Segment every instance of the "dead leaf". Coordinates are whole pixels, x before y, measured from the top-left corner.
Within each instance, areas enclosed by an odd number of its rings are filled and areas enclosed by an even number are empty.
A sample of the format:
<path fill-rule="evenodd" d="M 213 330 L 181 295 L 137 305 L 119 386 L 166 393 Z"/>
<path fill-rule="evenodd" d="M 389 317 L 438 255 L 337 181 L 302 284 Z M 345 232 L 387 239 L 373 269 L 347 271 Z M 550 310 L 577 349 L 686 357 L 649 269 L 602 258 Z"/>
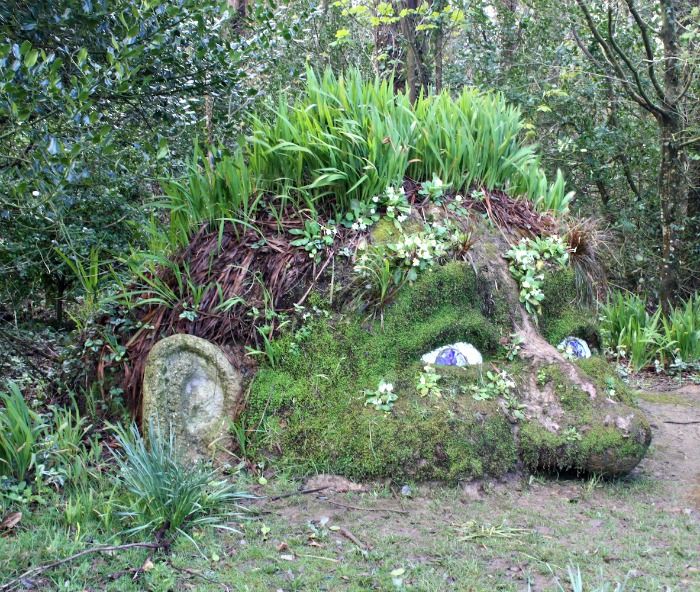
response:
<path fill-rule="evenodd" d="M 155 566 L 153 562 L 148 557 L 142 566 L 141 569 L 142 572 L 148 572 L 152 570 Z"/>
<path fill-rule="evenodd" d="M 8 531 L 12 529 L 21 521 L 22 517 L 22 512 L 12 512 L 5 517 L 0 523 L 0 531 Z"/>
<path fill-rule="evenodd" d="M 285 551 L 283 550 L 288 550 L 289 548 L 288 544 L 285 542 L 281 542 L 276 548 L 278 552 Z"/>

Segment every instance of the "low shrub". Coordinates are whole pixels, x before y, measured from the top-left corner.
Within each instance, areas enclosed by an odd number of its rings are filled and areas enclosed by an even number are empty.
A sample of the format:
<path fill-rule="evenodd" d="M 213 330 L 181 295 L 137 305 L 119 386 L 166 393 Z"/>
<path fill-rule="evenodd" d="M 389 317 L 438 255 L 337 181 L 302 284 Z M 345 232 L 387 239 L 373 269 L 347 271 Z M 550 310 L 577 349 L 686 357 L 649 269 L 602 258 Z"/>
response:
<path fill-rule="evenodd" d="M 626 360 L 637 371 L 655 362 L 661 365 L 672 363 L 694 363 L 700 361 L 700 296 L 694 296 L 665 316 L 659 308 L 653 314 L 648 311 L 645 303 L 638 295 L 618 293 L 609 298 L 602 311 L 602 331 L 605 346 L 620 358 Z"/>
<path fill-rule="evenodd" d="M 129 429 L 114 425 L 114 432 L 122 449 L 113 453 L 119 469 L 117 478 L 124 491 L 124 500 L 119 512 L 127 526 L 126 534 L 145 532 L 162 535 L 178 533 L 187 536 L 187 530 L 198 526 L 209 525 L 219 528 L 229 528 L 224 524 L 229 520 L 242 518 L 242 508 L 236 503 L 241 499 L 251 497 L 235 490 L 233 485 L 219 478 L 217 472 L 202 464 L 187 463 L 177 455 L 173 436 L 166 437 L 152 424 L 149 429 L 149 439 L 148 444 L 134 424 Z"/>

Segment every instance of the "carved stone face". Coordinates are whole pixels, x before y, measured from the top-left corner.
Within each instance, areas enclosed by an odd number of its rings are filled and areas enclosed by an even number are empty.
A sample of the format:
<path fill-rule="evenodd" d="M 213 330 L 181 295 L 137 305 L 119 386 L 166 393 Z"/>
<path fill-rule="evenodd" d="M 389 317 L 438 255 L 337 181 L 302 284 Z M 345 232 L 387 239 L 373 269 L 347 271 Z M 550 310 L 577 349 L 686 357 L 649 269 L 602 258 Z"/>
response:
<path fill-rule="evenodd" d="M 191 436 L 195 438 L 203 433 L 209 432 L 221 419 L 224 413 L 224 395 L 221 383 L 214 373 L 205 368 L 193 364 L 191 373 L 185 376 L 181 388 L 183 395 L 181 399 L 182 414 L 187 420 L 182 427 Z"/>
<path fill-rule="evenodd" d="M 144 429 L 148 430 L 150 423 L 158 427 L 163 434 L 173 434 L 177 448 L 184 457 L 192 460 L 216 456 L 216 450 L 227 446 L 228 431 L 227 426 L 237 408 L 242 392 L 241 384 L 242 378 L 219 348 L 204 340 L 190 335 L 176 335 L 164 339 L 157 343 L 149 354 L 144 376 L 143 405 L 142 412 Z"/>

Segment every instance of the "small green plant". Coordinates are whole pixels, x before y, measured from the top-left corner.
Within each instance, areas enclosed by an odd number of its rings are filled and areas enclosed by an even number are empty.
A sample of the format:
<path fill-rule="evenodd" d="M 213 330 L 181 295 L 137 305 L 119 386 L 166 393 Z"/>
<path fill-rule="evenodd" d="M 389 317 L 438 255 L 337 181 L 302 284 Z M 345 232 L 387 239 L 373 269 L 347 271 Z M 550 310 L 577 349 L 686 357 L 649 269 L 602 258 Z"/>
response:
<path fill-rule="evenodd" d="M 120 449 L 113 452 L 119 470 L 117 475 L 124 492 L 124 502 L 120 507 L 120 514 L 127 527 L 126 534 L 135 534 L 140 532 L 182 534 L 189 538 L 186 531 L 194 527 L 209 525 L 219 528 L 228 528 L 224 522 L 243 517 L 242 508 L 238 503 L 250 495 L 235 490 L 234 486 L 219 478 L 217 472 L 201 464 L 186 463 L 177 455 L 174 436 L 165 437 L 155 425 L 150 424 L 148 445 L 133 423 L 129 429 L 119 426 L 112 426 Z"/>
<path fill-rule="evenodd" d="M 538 386 L 545 386 L 550 378 L 548 373 L 546 369 L 542 368 L 537 370 L 536 378 Z"/>
<path fill-rule="evenodd" d="M 484 379 L 478 385 L 472 385 L 468 388 L 473 394 L 474 400 L 490 400 L 500 396 L 505 397 L 510 395 L 511 391 L 516 386 L 514 381 L 510 375 L 504 370 L 498 370 L 494 369 L 494 371 L 487 371 Z"/>
<path fill-rule="evenodd" d="M 510 338 L 506 344 L 506 358 L 510 361 L 514 361 L 519 355 L 523 345 L 525 341 L 524 337 L 518 333 L 511 333 Z"/>
<path fill-rule="evenodd" d="M 41 417 L 36 413 L 29 409 L 19 388 L 15 383 L 10 382 L 8 386 L 10 393 L 0 392 L 0 402 L 2 406 L 0 410 L 0 476 L 6 476 L 18 482 L 24 481 L 35 464 L 36 456 L 45 427 Z"/>
<path fill-rule="evenodd" d="M 544 299 L 542 288 L 544 277 L 544 271 L 546 264 L 553 264 L 559 267 L 564 267 L 568 263 L 569 255 L 567 247 L 560 237 L 555 236 L 531 238 L 522 238 L 518 244 L 507 251 L 504 257 L 510 261 L 509 269 L 514 278 L 518 281 L 520 289 L 519 300 L 530 314 L 541 314 L 541 304 Z"/>
<path fill-rule="evenodd" d="M 444 184 L 442 180 L 435 174 L 433 174 L 432 180 L 423 182 L 419 191 L 419 194 L 425 196 L 431 201 L 438 204 L 442 203 L 442 200 L 445 195 L 445 193 L 449 186 Z"/>
<path fill-rule="evenodd" d="M 377 410 L 386 412 L 390 412 L 394 404 L 398 397 L 394 392 L 394 385 L 386 382 L 382 379 L 376 389 L 366 389 L 362 392 L 365 397 L 365 405 L 371 405 Z"/>
<path fill-rule="evenodd" d="M 324 226 L 315 220 L 306 220 L 302 229 L 290 229 L 290 234 L 301 237 L 292 241 L 290 245 L 303 248 L 315 262 L 319 262 L 322 254 L 327 248 L 333 245 L 337 231 L 335 223 L 331 218 Z"/>
<path fill-rule="evenodd" d="M 411 213 L 411 207 L 407 200 L 403 187 L 396 188 L 390 185 L 382 195 L 373 197 L 372 201 L 384 210 L 384 216 L 398 224 L 404 222 Z"/>
<path fill-rule="evenodd" d="M 101 444 L 95 439 L 87 447 L 84 440 L 91 427 L 73 403 L 70 407 L 51 407 L 51 421 L 48 426 L 39 456 L 44 471 L 51 471 L 45 478 L 47 482 L 54 485 L 69 485 L 73 488 L 78 488 L 84 486 L 89 476 L 89 467 L 98 463 L 101 452 Z"/>
<path fill-rule="evenodd" d="M 361 249 L 354 266 L 354 276 L 351 288 L 351 300 L 361 308 L 368 307 L 381 312 L 405 284 L 416 281 L 420 272 L 429 268 L 454 253 L 463 253 L 469 245 L 469 236 L 450 225 L 426 224 L 420 232 L 407 234 L 402 231 L 397 241 L 391 243 L 366 246 Z"/>
<path fill-rule="evenodd" d="M 511 393 L 503 394 L 505 406 L 507 410 L 511 416 L 515 421 L 522 421 L 526 419 L 525 414 L 526 406 L 522 403 Z"/>
<path fill-rule="evenodd" d="M 562 433 L 563 438 L 570 443 L 574 443 L 582 440 L 582 436 L 575 426 L 568 426 Z"/>
<path fill-rule="evenodd" d="M 416 383 L 416 388 L 421 397 L 441 398 L 441 393 L 440 388 L 438 384 L 441 379 L 441 377 L 431 365 L 426 365 L 421 373 L 417 376 Z"/>

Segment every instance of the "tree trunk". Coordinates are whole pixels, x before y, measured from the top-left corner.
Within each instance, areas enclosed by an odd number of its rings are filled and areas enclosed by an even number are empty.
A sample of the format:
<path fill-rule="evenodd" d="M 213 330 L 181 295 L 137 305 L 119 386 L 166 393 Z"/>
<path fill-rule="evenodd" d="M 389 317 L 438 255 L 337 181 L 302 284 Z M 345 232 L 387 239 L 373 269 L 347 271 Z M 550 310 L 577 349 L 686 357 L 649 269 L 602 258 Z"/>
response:
<path fill-rule="evenodd" d="M 687 215 L 688 203 L 687 157 L 684 149 L 679 149 L 674 139 L 681 133 L 681 127 L 677 118 L 660 122 L 661 142 L 661 158 L 658 182 L 658 190 L 661 212 L 662 240 L 662 262 L 659 297 L 663 308 L 666 312 L 670 310 L 679 287 L 679 274 L 682 240 Z"/>
<path fill-rule="evenodd" d="M 414 104 L 418 96 L 418 89 L 417 60 L 415 42 L 415 25 L 413 15 L 408 15 L 402 19 L 401 24 L 403 34 L 406 41 L 406 82 L 409 92 L 410 102 Z M 410 10 L 417 8 L 418 0 L 407 0 L 405 3 L 406 7 Z"/>
<path fill-rule="evenodd" d="M 681 253 L 680 249 L 686 221 L 688 202 L 688 181 L 687 176 L 688 162 L 686 149 L 677 143 L 686 130 L 679 103 L 682 93 L 681 66 L 676 5 L 673 0 L 661 0 L 661 14 L 662 20 L 661 37 L 664 48 L 664 74 L 663 101 L 666 108 L 663 113 L 657 116 L 660 130 L 661 154 L 658 188 L 661 211 L 662 235 L 662 264 L 659 295 L 663 309 L 668 313 L 678 290 Z"/>
<path fill-rule="evenodd" d="M 443 76 L 444 56 L 443 54 L 445 33 L 441 15 L 433 35 L 434 69 L 434 81 L 436 93 L 441 93 L 443 84 Z M 444 0 L 439 0 L 434 5 L 434 10 L 440 13 L 444 10 L 445 6 Z"/>

